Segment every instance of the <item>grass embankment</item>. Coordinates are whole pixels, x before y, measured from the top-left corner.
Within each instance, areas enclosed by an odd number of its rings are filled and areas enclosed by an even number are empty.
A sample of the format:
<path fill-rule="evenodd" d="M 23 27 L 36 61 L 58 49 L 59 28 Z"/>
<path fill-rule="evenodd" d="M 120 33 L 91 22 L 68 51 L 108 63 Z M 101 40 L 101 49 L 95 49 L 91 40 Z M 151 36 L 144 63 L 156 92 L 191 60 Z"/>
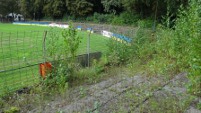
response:
<path fill-rule="evenodd" d="M 48 44 L 49 32 L 55 32 L 49 27 L 45 27 L 30 25 L 22 25 L 4 24 L 0 24 L 0 41 L 1 39 L 0 48 L 1 53 L 0 56 L 0 71 L 4 71 L 0 73 L 0 94 L 4 92 L 11 91 L 18 89 L 21 87 L 28 86 L 39 82 L 40 78 L 39 73 L 39 68 L 38 63 L 45 62 L 43 48 L 44 31 L 47 31 L 46 44 L 46 49 L 49 45 Z M 105 52 L 107 48 L 106 45 L 108 39 L 98 34 L 91 34 L 90 39 L 90 52 L 101 51 L 101 52 Z M 81 38 L 81 42 L 79 47 L 78 54 L 83 54 L 87 52 L 88 32 L 84 31 L 79 31 L 78 33 Z M 58 28 L 53 28 L 58 32 L 62 32 L 62 29 Z M 63 41 L 62 39 L 57 41 L 59 42 Z M 22 68 L 23 69 L 18 69 L 18 68 Z M 29 66 L 32 65 L 34 66 Z"/>

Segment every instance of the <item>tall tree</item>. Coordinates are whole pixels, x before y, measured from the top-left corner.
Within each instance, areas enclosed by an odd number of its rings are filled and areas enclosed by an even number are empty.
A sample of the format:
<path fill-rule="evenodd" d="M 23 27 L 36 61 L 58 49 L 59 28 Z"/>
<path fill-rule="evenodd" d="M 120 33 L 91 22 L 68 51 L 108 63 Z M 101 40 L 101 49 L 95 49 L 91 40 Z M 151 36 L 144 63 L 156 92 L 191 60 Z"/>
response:
<path fill-rule="evenodd" d="M 170 10 L 168 11 L 172 14 L 176 14 L 177 11 L 180 5 L 186 5 L 188 2 L 188 0 L 121 0 L 122 4 L 123 5 L 125 10 L 128 11 L 135 12 L 139 13 L 142 17 L 147 17 L 154 16 L 155 14 L 156 7 L 158 10 L 158 16 L 161 17 L 161 16 L 166 14 L 167 12 L 167 8 L 168 6 Z"/>
<path fill-rule="evenodd" d="M 40 20 L 41 17 L 42 19 L 43 13 L 44 0 L 35 0 L 32 2 L 34 2 L 33 6 L 34 16 L 33 14 L 34 18 L 35 19 Z"/>
<path fill-rule="evenodd" d="M 85 16 L 89 14 L 93 11 L 93 4 L 85 0 L 66 0 L 66 5 L 68 10 L 69 10 L 71 15 L 78 16 Z"/>
<path fill-rule="evenodd" d="M 92 13 L 96 12 L 99 13 L 103 13 L 104 8 L 102 3 L 100 2 L 103 0 L 86 0 L 89 2 L 93 4 L 93 12 Z"/>
<path fill-rule="evenodd" d="M 54 0 L 54 3 L 52 4 L 53 12 L 53 17 L 55 18 L 59 18 L 63 17 L 64 14 L 66 10 L 65 4 L 65 0 Z"/>
<path fill-rule="evenodd" d="M 53 0 L 55 1 L 51 0 L 45 0 L 45 4 L 43 10 L 46 16 L 50 16 L 54 18 L 59 18 L 63 17 L 64 14 L 66 10 L 65 5 L 65 0 Z"/>
<path fill-rule="evenodd" d="M 116 14 L 119 8 L 123 7 L 122 6 L 121 0 L 102 0 L 101 3 L 103 4 L 104 8 L 105 11 L 108 12 Z"/>
<path fill-rule="evenodd" d="M 19 10 L 19 0 L 0 0 L 0 13 L 5 16 L 6 15 L 9 13 L 15 13 L 19 12 L 18 8 Z"/>
<path fill-rule="evenodd" d="M 20 11 L 25 17 L 26 18 L 32 18 L 33 20 L 34 16 L 34 8 L 33 3 L 34 5 L 34 0 L 20 0 Z"/>

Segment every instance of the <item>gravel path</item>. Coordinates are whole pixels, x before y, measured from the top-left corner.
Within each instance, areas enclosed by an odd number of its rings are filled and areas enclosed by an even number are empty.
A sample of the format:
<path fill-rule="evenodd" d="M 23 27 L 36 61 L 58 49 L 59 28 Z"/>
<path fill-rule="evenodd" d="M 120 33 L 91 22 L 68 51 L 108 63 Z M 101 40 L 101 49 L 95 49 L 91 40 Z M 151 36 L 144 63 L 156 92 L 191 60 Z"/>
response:
<path fill-rule="evenodd" d="M 149 77 L 138 75 L 131 77 L 126 76 L 122 75 L 121 77 L 112 78 L 93 85 L 79 87 L 72 90 L 68 92 L 65 98 L 58 98 L 40 108 L 41 109 L 37 108 L 28 112 L 35 113 L 33 112 L 54 113 L 58 112 L 67 113 L 72 113 L 97 112 L 102 113 L 121 112 L 119 113 L 126 112 L 130 113 L 132 112 L 136 113 L 141 112 L 159 112 L 184 112 L 188 113 L 201 112 L 193 106 L 185 106 L 181 103 L 191 103 L 194 98 L 186 93 L 186 89 L 185 86 L 188 81 L 186 77 L 186 73 L 181 73 L 176 76 L 170 80 L 167 80 L 167 78 L 161 76 L 159 77 Z"/>

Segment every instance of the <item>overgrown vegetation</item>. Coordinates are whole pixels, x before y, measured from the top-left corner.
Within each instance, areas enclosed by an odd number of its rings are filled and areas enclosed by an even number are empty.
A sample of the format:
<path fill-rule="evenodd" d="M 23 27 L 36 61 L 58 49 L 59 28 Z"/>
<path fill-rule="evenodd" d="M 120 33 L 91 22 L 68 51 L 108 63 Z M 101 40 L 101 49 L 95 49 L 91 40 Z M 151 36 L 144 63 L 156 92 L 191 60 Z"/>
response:
<path fill-rule="evenodd" d="M 53 68 L 49 74 L 47 76 L 44 81 L 44 83 L 45 87 L 52 88 L 65 88 L 68 82 L 74 78 L 74 76 L 73 76 L 78 67 L 76 67 L 75 59 L 77 55 L 78 49 L 81 42 L 81 38 L 78 34 L 77 32 L 78 32 L 73 26 L 71 22 L 68 29 L 65 29 L 61 32 L 51 32 L 50 36 L 49 43 L 48 51 L 50 59 L 53 59 L 52 64 Z M 59 41 L 59 44 L 57 40 L 62 40 L 64 41 Z"/>
<path fill-rule="evenodd" d="M 96 60 L 95 59 L 92 63 L 90 59 L 91 65 L 91 67 L 85 68 L 82 67 L 77 61 L 78 52 L 79 46 L 83 37 L 80 37 L 80 35 L 78 35 L 78 31 L 74 28 L 72 23 L 71 22 L 68 29 L 65 29 L 61 32 L 56 31 L 58 30 L 52 29 L 52 31 L 50 35 L 50 39 L 47 40 L 48 44 L 47 51 L 48 55 L 47 56 L 47 60 L 50 60 L 52 64 L 52 69 L 51 71 L 43 81 L 43 85 L 45 88 L 62 89 L 68 87 L 68 83 L 76 85 L 76 82 L 87 81 L 85 82 L 93 83 L 100 78 L 98 74 L 103 71 L 104 66 L 107 62 L 107 60 L 103 57 L 100 62 Z"/>
<path fill-rule="evenodd" d="M 81 82 L 85 81 L 91 83 L 96 83 L 104 74 L 99 73 L 106 71 L 109 65 L 113 68 L 116 66 L 124 66 L 134 70 L 138 73 L 142 73 L 151 77 L 156 76 L 165 76 L 170 79 L 177 74 L 183 72 L 187 72 L 190 81 L 188 85 L 188 91 L 194 95 L 201 96 L 201 44 L 200 46 L 201 38 L 201 2 L 198 0 L 191 0 L 188 4 L 188 9 L 181 6 L 176 18 L 172 20 L 172 15 L 169 14 L 173 11 L 168 10 L 164 23 L 157 25 L 156 30 L 152 31 L 146 28 L 146 25 L 151 26 L 149 21 L 138 20 L 136 16 L 128 12 L 121 13 L 118 17 L 112 14 L 104 15 L 96 13 L 91 17 L 86 18 L 90 21 L 103 22 L 110 22 L 116 24 L 134 24 L 138 23 L 138 28 L 136 34 L 133 34 L 132 41 L 131 43 L 122 43 L 112 40 L 108 44 L 108 48 L 109 48 L 107 56 L 103 58 L 100 62 L 94 61 L 92 67 L 83 69 L 76 65 L 75 60 L 76 52 L 80 43 L 80 39 L 76 31 L 71 25 L 69 29 L 63 31 L 62 34 L 50 34 L 51 36 L 49 51 L 49 55 L 56 62 L 52 63 L 54 67 L 52 73 L 50 73 L 44 81 L 45 87 L 52 88 L 68 88 L 68 81 Z M 146 104 L 149 106 L 141 106 L 140 111 L 148 111 L 153 112 L 157 111 L 162 112 L 183 112 L 192 100 L 192 98 L 179 102 L 176 97 L 170 98 L 163 98 L 160 104 L 158 99 L 153 98 Z M 83 87 L 79 87 L 79 92 L 82 97 L 85 97 L 87 93 Z M 58 44 L 54 41 L 61 37 L 63 38 L 63 42 Z M 135 5 L 140 4 L 145 7 L 144 2 L 139 2 L 135 1 L 132 1 Z M 134 93 L 128 93 L 129 97 L 138 99 L 140 97 L 131 95 Z M 111 6 L 120 7 L 122 4 L 115 3 L 119 1 L 117 1 Z M 126 4 L 125 0 L 123 6 L 128 6 L 128 9 L 132 8 L 130 4 Z M 153 9 L 154 4 L 150 4 Z M 141 95 L 143 100 L 145 95 Z M 151 96 L 148 92 L 146 95 Z M 98 105 L 96 102 L 95 109 Z M 200 108 L 200 104 L 198 104 L 198 108 Z M 113 8 L 113 11 L 118 9 Z M 137 89 L 141 92 L 142 89 Z M 145 10 L 142 15 L 147 11 Z M 112 7 L 106 7 L 110 9 Z"/>
<path fill-rule="evenodd" d="M 172 28 L 166 27 L 160 24 L 158 24 L 156 32 L 153 32 L 143 28 L 143 27 L 139 26 L 138 30 L 135 36 L 133 36 L 133 41 L 131 46 L 122 46 L 125 44 L 117 44 L 117 46 L 113 43 L 111 43 L 110 48 L 112 54 L 110 54 L 113 59 L 112 61 L 117 63 L 126 62 L 129 66 L 133 68 L 133 66 L 142 67 L 140 71 L 147 73 L 150 75 L 161 75 L 172 76 L 178 73 L 183 72 L 189 72 L 188 76 L 190 80 L 189 87 L 189 91 L 200 96 L 200 84 L 201 80 L 200 63 L 200 42 L 201 32 L 200 34 L 201 18 L 200 12 L 201 10 L 201 5 L 200 1 L 193 0 L 189 2 L 189 6 L 186 10 L 181 6 L 177 19 L 171 21 L 175 21 L 175 26 Z M 169 26 L 171 22 L 170 17 L 168 17 L 164 24 L 165 25 Z"/>

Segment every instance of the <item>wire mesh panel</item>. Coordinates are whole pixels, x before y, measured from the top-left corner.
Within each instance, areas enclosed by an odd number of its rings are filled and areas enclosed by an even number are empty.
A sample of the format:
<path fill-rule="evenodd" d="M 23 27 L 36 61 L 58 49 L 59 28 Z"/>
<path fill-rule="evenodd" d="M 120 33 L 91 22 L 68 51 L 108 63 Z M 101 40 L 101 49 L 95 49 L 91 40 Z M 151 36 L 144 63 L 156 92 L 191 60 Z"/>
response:
<path fill-rule="evenodd" d="M 0 95 L 6 93 L 11 92 L 24 87 L 34 85 L 32 84 L 39 83 L 41 76 L 40 78 L 39 69 L 39 64 L 45 62 L 47 60 L 51 62 L 54 59 L 49 55 L 49 51 L 54 51 L 50 49 L 56 42 L 56 51 L 63 50 L 62 46 L 63 40 L 61 33 L 62 35 L 62 30 L 51 30 L 47 32 L 43 31 L 20 32 L 10 33 L 6 33 L 4 32 L 0 33 Z M 78 31 L 78 34 L 81 38 L 79 48 L 77 53 L 78 55 L 85 54 L 88 52 L 101 52 L 105 53 L 107 49 L 106 44 L 107 44 L 109 39 L 100 35 L 100 34 L 91 33 L 84 31 Z M 47 33 L 47 35 L 44 34 Z"/>
<path fill-rule="evenodd" d="M 89 34 L 89 32 L 82 32 L 83 35 L 82 36 L 81 34 L 81 43 L 78 50 L 78 54 L 86 54 L 88 51 L 89 48 L 89 52 L 97 52 L 99 51 L 105 53 L 107 49 L 107 44 L 109 39 L 106 37 L 104 37 L 99 34 L 93 34 L 95 33 Z M 84 35 L 85 36 L 87 37 L 82 37 Z M 89 47 L 88 45 L 89 42 Z"/>
<path fill-rule="evenodd" d="M 0 92 L 2 93 L 6 93 L 10 91 L 13 91 L 19 88 L 29 85 L 34 84 L 34 83 L 39 81 L 38 67 L 38 63 L 43 61 L 43 50 L 42 46 L 43 36 L 44 32 L 37 32 L 31 31 L 33 32 L 7 33 L 0 33 L 1 46 L 0 47 L 1 54 L 0 55 Z"/>

